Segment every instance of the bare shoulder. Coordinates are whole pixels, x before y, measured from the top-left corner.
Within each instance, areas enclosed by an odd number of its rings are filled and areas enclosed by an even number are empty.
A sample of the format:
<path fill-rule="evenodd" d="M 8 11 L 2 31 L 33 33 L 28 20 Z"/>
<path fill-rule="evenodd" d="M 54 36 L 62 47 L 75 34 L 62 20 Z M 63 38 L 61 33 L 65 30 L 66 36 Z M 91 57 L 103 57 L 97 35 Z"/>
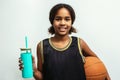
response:
<path fill-rule="evenodd" d="M 41 45 L 40 46 L 41 42 L 40 41 L 37 45 L 37 49 L 36 47 L 37 51 L 40 49 Z"/>
<path fill-rule="evenodd" d="M 41 45 L 41 40 L 37 45 L 37 49 L 40 49 Z"/>
<path fill-rule="evenodd" d="M 41 56 L 41 46 L 42 42 L 40 41 L 37 45 L 36 52 L 37 50 L 37 56 Z"/>
<path fill-rule="evenodd" d="M 81 38 L 80 39 L 80 43 L 82 50 L 85 46 L 86 48 L 87 43 Z"/>
<path fill-rule="evenodd" d="M 42 68 L 43 56 L 41 52 L 42 51 L 41 48 L 41 42 L 42 44 L 41 40 L 37 45 L 37 51 L 36 49 L 37 53 L 37 66 L 39 71 L 42 71 Z"/>
<path fill-rule="evenodd" d="M 96 56 L 96 54 L 90 49 L 88 45 L 84 40 L 80 38 L 80 42 L 81 48 L 83 52 L 84 55 L 87 56 Z"/>

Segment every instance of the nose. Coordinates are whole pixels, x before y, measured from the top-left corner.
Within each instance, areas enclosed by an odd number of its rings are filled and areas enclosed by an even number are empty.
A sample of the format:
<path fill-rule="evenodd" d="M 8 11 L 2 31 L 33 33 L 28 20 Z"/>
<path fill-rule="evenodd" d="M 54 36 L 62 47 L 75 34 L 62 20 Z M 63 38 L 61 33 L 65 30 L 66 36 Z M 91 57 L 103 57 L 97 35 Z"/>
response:
<path fill-rule="evenodd" d="M 61 20 L 60 24 L 63 25 L 65 25 L 65 20 Z"/>

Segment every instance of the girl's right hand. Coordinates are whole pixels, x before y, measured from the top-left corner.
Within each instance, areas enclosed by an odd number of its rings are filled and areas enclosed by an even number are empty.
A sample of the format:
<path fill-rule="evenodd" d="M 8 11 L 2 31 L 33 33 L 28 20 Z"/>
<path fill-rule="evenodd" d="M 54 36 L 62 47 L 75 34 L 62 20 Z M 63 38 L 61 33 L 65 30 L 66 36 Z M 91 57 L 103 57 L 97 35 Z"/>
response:
<path fill-rule="evenodd" d="M 19 70 L 23 70 L 24 67 L 23 62 L 20 57 L 19 60 Z M 33 70 L 36 70 L 37 68 L 35 63 L 35 59 L 33 55 L 32 58 L 32 65 L 33 63 L 32 67 L 33 65 Z"/>
<path fill-rule="evenodd" d="M 23 70 L 24 65 L 23 64 L 23 60 L 22 62 L 21 58 L 19 58 L 19 70 Z"/>

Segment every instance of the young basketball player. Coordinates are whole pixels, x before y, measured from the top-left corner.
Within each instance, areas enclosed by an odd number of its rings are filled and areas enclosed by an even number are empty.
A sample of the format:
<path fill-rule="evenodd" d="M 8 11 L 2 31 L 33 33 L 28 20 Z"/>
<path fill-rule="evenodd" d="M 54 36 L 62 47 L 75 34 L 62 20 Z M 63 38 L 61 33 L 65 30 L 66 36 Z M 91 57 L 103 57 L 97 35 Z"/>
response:
<path fill-rule="evenodd" d="M 86 80 L 86 78 L 84 68 L 84 57 L 88 56 L 92 56 L 97 57 L 95 53 L 90 49 L 84 40 L 77 37 L 71 36 L 68 34 L 75 33 L 76 33 L 76 29 L 72 26 L 74 22 L 75 18 L 75 13 L 73 9 L 70 5 L 66 4 L 57 4 L 50 10 L 49 19 L 52 26 L 49 29 L 49 33 L 50 33 L 55 36 L 52 37 L 47 39 L 45 39 L 39 43 L 38 42 L 37 49 L 37 66 L 35 65 L 34 56 L 33 58 L 34 76 L 35 79 L 38 80 Z M 109 75 L 108 76 L 106 79 L 106 80 L 110 80 Z M 22 69 L 22 66 L 19 68 Z"/>

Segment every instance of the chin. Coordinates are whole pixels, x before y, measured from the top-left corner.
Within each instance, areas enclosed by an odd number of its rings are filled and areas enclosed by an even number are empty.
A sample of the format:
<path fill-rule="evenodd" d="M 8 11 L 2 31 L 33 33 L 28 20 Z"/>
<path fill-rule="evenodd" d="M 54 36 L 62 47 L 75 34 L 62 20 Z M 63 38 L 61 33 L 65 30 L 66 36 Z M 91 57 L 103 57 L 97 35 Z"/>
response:
<path fill-rule="evenodd" d="M 66 32 L 57 32 L 56 35 L 63 36 L 69 35 L 69 33 L 65 31 Z"/>
<path fill-rule="evenodd" d="M 64 36 L 68 35 L 68 33 L 60 33 L 57 35 Z"/>

